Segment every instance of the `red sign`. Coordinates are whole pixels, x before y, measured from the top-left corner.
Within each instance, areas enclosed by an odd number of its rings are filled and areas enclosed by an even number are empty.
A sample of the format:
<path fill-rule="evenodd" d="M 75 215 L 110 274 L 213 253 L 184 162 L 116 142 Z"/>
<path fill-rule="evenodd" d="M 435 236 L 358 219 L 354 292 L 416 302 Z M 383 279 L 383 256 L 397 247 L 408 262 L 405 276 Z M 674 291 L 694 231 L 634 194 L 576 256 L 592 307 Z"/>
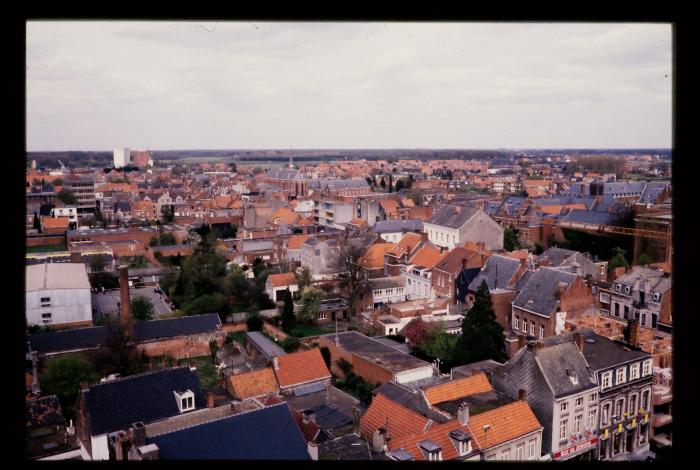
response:
<path fill-rule="evenodd" d="M 593 447 L 598 442 L 599 438 L 596 436 L 588 440 L 565 449 L 553 453 L 553 459 L 556 460 L 570 455 L 589 448 Z"/>

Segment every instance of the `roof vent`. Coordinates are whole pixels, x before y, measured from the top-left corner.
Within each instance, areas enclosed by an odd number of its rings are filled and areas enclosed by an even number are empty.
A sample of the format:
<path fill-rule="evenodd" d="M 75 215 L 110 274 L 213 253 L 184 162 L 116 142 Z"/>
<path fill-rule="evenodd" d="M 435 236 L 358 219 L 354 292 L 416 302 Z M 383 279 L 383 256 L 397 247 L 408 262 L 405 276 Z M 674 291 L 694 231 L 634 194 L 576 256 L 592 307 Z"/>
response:
<path fill-rule="evenodd" d="M 595 343 L 595 340 L 591 338 L 589 338 L 585 340 L 585 342 L 590 344 Z"/>

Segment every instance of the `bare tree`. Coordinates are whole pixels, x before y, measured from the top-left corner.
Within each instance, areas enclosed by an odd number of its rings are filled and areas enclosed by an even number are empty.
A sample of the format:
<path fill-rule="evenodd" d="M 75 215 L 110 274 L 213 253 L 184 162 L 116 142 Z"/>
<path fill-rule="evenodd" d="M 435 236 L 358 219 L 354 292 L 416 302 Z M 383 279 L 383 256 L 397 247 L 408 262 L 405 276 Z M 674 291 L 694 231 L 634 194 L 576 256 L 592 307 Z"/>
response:
<path fill-rule="evenodd" d="M 351 317 L 355 315 L 355 305 L 358 295 L 368 286 L 362 269 L 362 263 L 363 249 L 349 244 L 341 249 L 334 264 L 334 269 L 341 288 L 347 289 L 349 304 L 349 313 Z"/>

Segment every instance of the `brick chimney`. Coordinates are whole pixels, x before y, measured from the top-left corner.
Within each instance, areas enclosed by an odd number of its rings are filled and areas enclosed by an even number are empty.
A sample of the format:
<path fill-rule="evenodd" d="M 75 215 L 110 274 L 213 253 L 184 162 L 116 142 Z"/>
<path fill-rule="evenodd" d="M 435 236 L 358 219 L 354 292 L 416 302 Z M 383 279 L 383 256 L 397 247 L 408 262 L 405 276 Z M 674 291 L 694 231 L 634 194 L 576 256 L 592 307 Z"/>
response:
<path fill-rule="evenodd" d="M 207 408 L 214 408 L 215 401 L 214 398 L 214 394 L 212 393 L 207 393 Z"/>
<path fill-rule="evenodd" d="M 526 390 L 522 389 L 519 389 L 518 392 L 518 400 L 521 401 L 526 401 L 527 394 Z"/>
<path fill-rule="evenodd" d="M 458 411 L 458 418 L 462 426 L 465 426 L 469 424 L 470 416 L 469 409 L 469 405 L 466 403 L 462 403 L 459 408 Z"/>
<path fill-rule="evenodd" d="M 129 286 L 128 281 L 128 267 L 125 265 L 118 266 L 120 291 L 120 308 L 119 317 L 122 324 L 126 329 L 127 336 L 133 336 L 133 323 L 131 315 Z"/>
<path fill-rule="evenodd" d="M 629 345 L 636 347 L 638 343 L 639 333 L 640 327 L 639 322 L 636 318 L 632 318 L 628 320 L 628 324 L 624 334 L 625 340 Z"/>
<path fill-rule="evenodd" d="M 145 445 L 146 435 L 146 429 L 143 422 L 138 422 L 133 423 L 131 431 L 132 437 L 132 441 L 135 447 L 140 447 Z"/>
<path fill-rule="evenodd" d="M 584 345 L 584 339 L 582 334 L 578 332 L 573 333 L 574 340 L 580 352 L 583 353 Z"/>

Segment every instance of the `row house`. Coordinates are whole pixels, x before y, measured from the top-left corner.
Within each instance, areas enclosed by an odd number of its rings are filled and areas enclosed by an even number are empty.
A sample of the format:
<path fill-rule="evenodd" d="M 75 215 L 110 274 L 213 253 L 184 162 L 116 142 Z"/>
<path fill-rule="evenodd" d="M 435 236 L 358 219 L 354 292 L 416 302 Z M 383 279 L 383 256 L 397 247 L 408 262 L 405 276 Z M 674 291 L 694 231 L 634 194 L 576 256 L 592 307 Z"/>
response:
<path fill-rule="evenodd" d="M 664 327 L 669 330 L 672 326 L 672 281 L 670 275 L 658 269 L 636 266 L 628 273 L 615 279 L 610 290 L 609 315 L 616 318 L 625 320 L 636 319 L 643 327 L 655 329 Z"/>
<path fill-rule="evenodd" d="M 544 340 L 547 345 L 573 341 L 577 342 L 599 386 L 598 399 L 598 432 L 599 440 L 595 456 L 600 460 L 628 460 L 631 456 L 647 454 L 650 446 L 652 419 L 652 396 L 653 374 L 651 354 L 640 350 L 631 345 L 635 343 L 639 328 L 638 324 L 633 319 L 628 326 L 625 341 L 614 341 L 599 335 L 590 329 L 583 329 Z"/>
<path fill-rule="evenodd" d="M 409 259 L 414 257 L 427 242 L 427 234 L 406 233 L 398 242 L 394 244 L 390 250 L 385 253 L 384 260 L 384 276 L 396 276 L 400 275 L 401 267 L 407 264 Z"/>
<path fill-rule="evenodd" d="M 447 298 L 453 304 L 465 304 L 467 299 L 468 287 L 481 270 L 491 253 L 487 251 L 481 252 L 467 249 L 463 247 L 457 247 L 445 254 L 445 256 L 433 267 L 432 274 L 431 284 L 437 298 Z"/>
<path fill-rule="evenodd" d="M 367 282 L 371 294 L 368 298 L 366 303 L 371 305 L 372 309 L 376 309 L 383 305 L 406 301 L 407 297 L 405 292 L 406 280 L 403 276 L 396 276 L 392 277 L 387 277 L 371 279 Z"/>
<path fill-rule="evenodd" d="M 424 222 L 424 231 L 428 233 L 429 239 L 435 245 L 449 249 L 463 245 L 468 241 L 483 242 L 489 250 L 503 250 L 503 228 L 483 211 L 474 207 L 445 204 L 433 213 L 431 217 Z"/>
<path fill-rule="evenodd" d="M 400 267 L 400 276 L 405 277 L 405 291 L 407 300 L 426 299 L 434 299 L 435 297 L 431 281 L 434 267 L 444 258 L 442 251 L 431 244 L 427 244 L 411 258 L 408 263 Z"/>
<path fill-rule="evenodd" d="M 583 277 L 598 281 L 603 281 L 607 279 L 608 261 L 592 261 L 588 253 L 584 254 L 579 252 L 555 247 L 551 247 L 535 258 L 536 266 L 561 267 L 573 267 L 576 274 Z"/>
<path fill-rule="evenodd" d="M 513 335 L 522 334 L 537 337 L 541 339 L 562 333 L 564 329 L 567 318 L 574 319 L 586 312 L 595 308 L 591 291 L 582 278 L 573 273 L 553 268 L 544 267 L 534 272 L 526 281 L 512 303 L 512 315 L 510 328 Z"/>

